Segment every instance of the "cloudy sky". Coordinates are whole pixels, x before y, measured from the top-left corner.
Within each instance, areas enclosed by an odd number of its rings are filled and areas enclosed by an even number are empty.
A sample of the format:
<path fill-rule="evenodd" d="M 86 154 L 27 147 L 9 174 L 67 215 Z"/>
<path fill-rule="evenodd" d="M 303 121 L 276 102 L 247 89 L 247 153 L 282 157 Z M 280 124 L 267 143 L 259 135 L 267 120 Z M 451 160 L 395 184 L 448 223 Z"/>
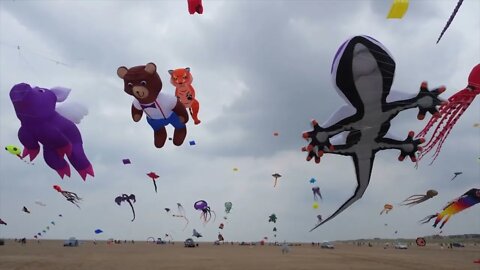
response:
<path fill-rule="evenodd" d="M 480 103 L 477 99 L 464 114 L 451 133 L 435 163 L 429 167 L 427 157 L 417 170 L 410 161 L 399 162 L 397 150 L 382 151 L 377 155 L 369 187 L 362 199 L 334 219 L 312 232 L 307 232 L 316 224 L 316 215 L 330 216 L 353 192 L 356 185 L 354 167 L 350 158 L 341 156 L 325 156 L 320 164 L 305 161 L 305 154 L 299 150 L 307 144 L 301 137 L 302 132 L 311 128 L 309 122 L 313 117 L 322 123 L 345 102 L 335 92 L 330 76 L 331 61 L 340 44 L 351 36 L 367 34 L 382 42 L 391 52 L 397 64 L 393 88 L 406 93 L 415 93 L 424 79 L 433 87 L 444 85 L 448 88 L 442 96 L 446 98 L 465 86 L 470 69 L 480 62 L 480 1 L 465 1 L 455 19 L 439 44 L 434 43 L 456 4 L 454 0 L 412 1 L 403 20 L 386 20 L 391 1 L 316 1 L 204 0 L 204 15 L 188 15 L 186 1 L 93 1 L 0 1 L 0 145 L 20 145 L 17 134 L 20 123 L 16 116 L 8 94 L 13 85 L 23 82 L 44 87 L 63 86 L 73 89 L 67 100 L 88 106 L 89 113 L 78 126 L 82 133 L 85 150 L 94 167 L 95 177 L 84 182 L 76 172 L 63 180 L 45 164 L 40 154 L 31 166 L 5 151 L 0 154 L 0 218 L 9 224 L 0 228 L 0 237 L 31 237 L 54 221 L 45 238 L 62 238 L 73 236 L 86 239 L 143 239 L 171 234 L 176 241 L 190 237 L 193 228 L 204 234 L 204 240 L 215 241 L 220 221 L 226 223 L 222 233 L 226 240 L 259 240 L 265 236 L 273 238 L 272 228 L 277 226 L 277 240 L 298 241 L 340 240 L 373 237 L 414 237 L 439 233 L 430 224 L 418 225 L 418 220 L 437 212 L 449 201 L 471 188 L 480 186 L 480 129 L 472 127 L 480 120 Z M 153 144 L 153 132 L 144 119 L 137 124 L 130 119 L 132 97 L 123 92 L 123 81 L 116 76 L 117 67 L 142 65 L 154 61 L 164 84 L 163 92 L 174 94 L 167 69 L 191 67 L 198 99 L 201 105 L 199 126 L 188 123 L 188 136 L 184 145 L 176 148 L 169 140 L 164 148 L 156 149 Z M 480 209 L 478 205 L 452 217 L 443 230 L 443 234 L 480 233 Z M 416 120 L 417 109 L 401 113 L 393 122 L 391 131 L 403 139 L 410 129 L 418 132 L 427 122 Z M 410 208 L 397 205 L 410 195 L 424 193 L 430 189 L 438 190 L 438 196 L 420 205 Z M 216 220 L 203 225 L 192 203 L 205 199 L 217 215 Z M 116 206 L 113 199 L 122 193 L 135 194 L 137 219 L 132 223 L 129 205 Z M 56 184 L 83 197 L 80 209 L 69 203 L 51 187 Z M 190 224 L 183 232 L 183 221 L 165 213 L 164 207 L 175 209 L 177 201 L 185 207 Z M 318 210 L 312 209 L 313 197 L 309 180 L 312 176 L 317 179 L 324 197 Z M 146 173 L 151 171 L 159 174 L 157 195 Z M 225 201 L 234 203 L 227 221 L 223 220 Z M 387 215 L 379 215 L 385 203 L 393 203 L 394 209 Z M 283 175 L 274 189 L 272 174 L 276 172 Z M 273 212 L 279 217 L 276 225 L 267 221 Z M 456 171 L 464 172 L 456 180 L 449 181 Z M 132 165 L 122 165 L 123 158 L 131 159 Z M 23 205 L 30 209 L 31 215 L 21 212 Z M 104 230 L 103 235 L 93 235 L 96 228 Z M 47 207 L 38 206 L 35 201 L 42 201 Z M 195 147 L 187 144 L 195 139 Z"/>

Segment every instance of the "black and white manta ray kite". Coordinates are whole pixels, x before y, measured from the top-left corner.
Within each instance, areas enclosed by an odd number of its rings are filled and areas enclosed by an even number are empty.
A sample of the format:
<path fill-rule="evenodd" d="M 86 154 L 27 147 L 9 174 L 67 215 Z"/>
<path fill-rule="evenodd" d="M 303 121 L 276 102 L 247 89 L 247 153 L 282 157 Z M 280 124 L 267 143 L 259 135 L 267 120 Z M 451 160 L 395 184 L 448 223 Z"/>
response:
<path fill-rule="evenodd" d="M 303 133 L 303 137 L 309 141 L 308 146 L 302 148 L 302 151 L 308 152 L 307 161 L 314 158 L 316 163 L 320 163 L 320 157 L 325 153 L 339 154 L 352 157 L 355 167 L 358 184 L 353 195 L 329 217 L 318 224 L 311 231 L 332 219 L 362 197 L 369 184 L 375 155 L 378 151 L 386 149 L 397 149 L 401 151 L 399 158 L 400 162 L 408 155 L 412 161 L 416 161 L 416 152 L 421 150 L 420 144 L 424 142 L 423 138 L 413 140 L 414 132 L 410 131 L 406 139 L 402 141 L 393 138 L 387 134 L 390 127 L 390 121 L 400 112 L 407 109 L 418 107 L 419 111 L 417 118 L 422 120 L 427 112 L 438 113 L 437 106 L 444 102 L 437 97 L 446 89 L 442 87 L 429 91 L 426 82 L 422 83 L 419 92 L 416 96 L 404 99 L 399 98 L 401 93 L 390 92 L 395 70 L 395 62 L 386 48 L 379 41 L 367 36 L 356 36 L 344 42 L 334 57 L 331 72 L 338 94 L 349 104 L 342 107 L 328 120 L 321 127 L 316 121 L 312 120 L 313 131 Z"/>

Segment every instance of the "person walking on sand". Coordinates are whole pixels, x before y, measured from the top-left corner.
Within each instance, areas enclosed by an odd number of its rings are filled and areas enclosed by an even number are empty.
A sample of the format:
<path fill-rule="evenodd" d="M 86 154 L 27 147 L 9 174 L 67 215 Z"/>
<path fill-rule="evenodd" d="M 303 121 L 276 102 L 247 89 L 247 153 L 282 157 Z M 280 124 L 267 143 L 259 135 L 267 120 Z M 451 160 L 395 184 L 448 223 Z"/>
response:
<path fill-rule="evenodd" d="M 287 243 L 286 242 L 285 240 L 284 243 L 282 245 L 282 254 L 285 254 L 290 252 L 290 249 Z"/>

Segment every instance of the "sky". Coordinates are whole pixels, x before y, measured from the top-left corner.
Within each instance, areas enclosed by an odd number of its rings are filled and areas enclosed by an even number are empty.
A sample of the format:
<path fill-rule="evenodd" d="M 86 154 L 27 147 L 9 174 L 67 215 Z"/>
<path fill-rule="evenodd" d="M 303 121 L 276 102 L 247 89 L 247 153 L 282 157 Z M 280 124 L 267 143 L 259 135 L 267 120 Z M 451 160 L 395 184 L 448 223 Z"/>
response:
<path fill-rule="evenodd" d="M 311 242 L 379 237 L 386 238 L 412 238 L 440 233 L 431 224 L 419 225 L 418 220 L 441 210 L 446 203 L 474 187 L 480 188 L 480 129 L 472 126 L 480 121 L 480 103 L 475 100 L 454 127 L 435 163 L 429 166 L 430 155 L 423 160 L 417 170 L 409 160 L 398 162 L 399 150 L 383 150 L 377 154 L 369 187 L 362 198 L 337 217 L 311 232 L 319 214 L 326 218 L 354 193 L 356 183 L 353 163 L 350 157 L 325 155 L 320 164 L 305 161 L 306 155 L 300 149 L 308 143 L 300 135 L 310 129 L 310 119 L 325 122 L 345 102 L 337 94 L 331 80 L 330 67 L 338 47 L 350 37 L 364 34 L 374 37 L 388 48 L 396 62 L 396 72 L 392 88 L 407 94 L 416 94 L 422 81 L 428 81 L 430 87 L 446 86 L 445 99 L 465 87 L 470 69 L 480 62 L 480 1 L 465 1 L 439 44 L 435 42 L 456 4 L 453 0 L 412 1 L 402 20 L 386 20 L 392 1 L 316 1 L 204 0 L 204 15 L 189 15 L 186 1 L 0 1 L 0 145 L 20 145 L 17 134 L 20 124 L 9 98 L 9 92 L 13 85 L 22 82 L 47 88 L 62 86 L 72 89 L 67 101 L 85 104 L 89 112 L 79 125 L 86 153 L 95 170 L 95 177 L 88 177 L 85 183 L 73 169 L 72 177 L 63 179 L 45 164 L 41 154 L 30 165 L 5 151 L 0 152 L 0 218 L 9 224 L 0 228 L 0 238 L 31 237 L 51 225 L 44 238 L 61 239 L 72 236 L 82 239 L 144 239 L 169 234 L 178 242 L 190 237 L 194 228 L 205 236 L 201 240 L 214 241 L 220 231 L 227 241 L 257 241 L 265 237 L 274 240 L 273 226 L 277 228 L 276 240 Z M 169 83 L 168 69 L 190 67 L 200 107 L 201 125 L 187 124 L 188 134 L 184 144 L 178 148 L 169 140 L 161 150 L 154 147 L 152 130 L 143 118 L 138 124 L 131 120 L 130 108 L 133 97 L 123 92 L 123 81 L 115 75 L 118 67 L 143 65 L 153 61 L 163 82 L 163 93 L 174 95 L 175 87 Z M 442 234 L 480 233 L 480 209 L 477 205 L 452 217 L 443 229 Z M 400 113 L 392 122 L 391 132 L 403 139 L 411 129 L 418 133 L 428 121 L 416 120 L 417 108 Z M 422 204 L 412 207 L 399 206 L 400 202 L 411 195 L 424 193 L 431 188 L 437 190 L 439 195 Z M 196 200 L 207 200 L 217 219 L 204 225 L 193 205 Z M 136 195 L 136 220 L 132 223 L 130 206 L 114 204 L 114 198 L 124 193 Z M 54 190 L 53 185 L 75 192 L 82 198 L 79 209 Z M 176 202 L 183 204 L 190 223 L 184 231 L 184 221 L 165 212 L 164 208 L 176 209 Z M 313 209 L 312 177 L 316 179 L 323 196 L 318 209 Z M 159 175 L 157 194 L 146 174 L 152 171 Z M 395 207 L 389 214 L 378 215 L 386 202 Z M 225 221 L 224 204 L 227 200 L 234 204 Z M 273 173 L 281 173 L 277 186 L 273 187 Z M 267 221 L 272 212 L 279 218 L 275 224 Z M 453 172 L 464 172 L 452 182 Z M 30 215 L 20 211 L 24 205 L 30 210 Z M 105 233 L 95 236 L 94 229 L 102 229 Z M 129 158 L 133 164 L 123 165 L 124 158 Z M 173 134 L 173 128 L 167 127 L 168 135 Z M 222 231 L 218 227 L 220 223 L 226 224 Z M 44 202 L 45 208 L 34 202 Z"/>

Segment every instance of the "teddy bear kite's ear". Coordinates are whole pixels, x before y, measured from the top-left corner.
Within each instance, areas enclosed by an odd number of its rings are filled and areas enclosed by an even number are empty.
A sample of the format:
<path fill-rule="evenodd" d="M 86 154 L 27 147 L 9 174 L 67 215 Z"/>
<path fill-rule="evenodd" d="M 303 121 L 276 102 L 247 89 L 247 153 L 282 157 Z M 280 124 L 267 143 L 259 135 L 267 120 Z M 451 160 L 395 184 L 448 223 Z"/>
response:
<path fill-rule="evenodd" d="M 122 66 L 118 68 L 117 70 L 117 74 L 122 80 L 127 73 L 128 73 L 128 69 L 126 67 Z"/>
<path fill-rule="evenodd" d="M 145 67 L 145 71 L 150 74 L 154 74 L 156 71 L 156 66 L 155 64 L 150 62 L 151 63 L 148 63 Z"/>

